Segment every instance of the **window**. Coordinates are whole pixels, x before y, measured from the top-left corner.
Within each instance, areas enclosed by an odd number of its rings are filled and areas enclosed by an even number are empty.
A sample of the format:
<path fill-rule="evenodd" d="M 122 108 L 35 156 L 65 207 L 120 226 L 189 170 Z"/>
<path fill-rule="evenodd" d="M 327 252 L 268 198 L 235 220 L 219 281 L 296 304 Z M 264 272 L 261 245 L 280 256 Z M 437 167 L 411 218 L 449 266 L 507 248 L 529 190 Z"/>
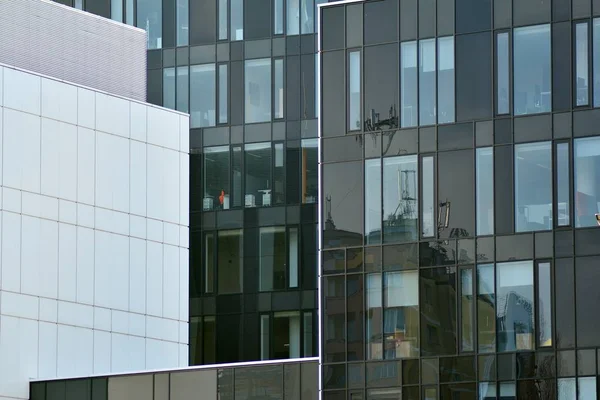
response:
<path fill-rule="evenodd" d="M 301 141 L 302 155 L 302 169 L 301 173 L 302 199 L 302 204 L 312 203 L 316 202 L 318 194 L 318 139 L 304 139 Z"/>
<path fill-rule="evenodd" d="M 176 90 L 175 72 L 175 68 L 164 68 L 163 71 L 163 106 L 170 109 L 175 109 L 176 101 L 175 94 Z"/>
<path fill-rule="evenodd" d="M 243 190 L 242 183 L 242 176 L 243 154 L 241 146 L 234 146 L 232 154 L 232 185 L 233 207 L 241 207 L 242 205 Z"/>
<path fill-rule="evenodd" d="M 549 262 L 545 262 L 537 264 L 538 272 L 537 276 L 538 322 L 538 345 L 541 347 L 553 346 L 552 336 L 552 277 L 551 266 Z"/>
<path fill-rule="evenodd" d="M 490 147 L 476 149 L 476 207 L 477 235 L 490 235 L 494 233 L 494 190 L 493 185 L 494 181 L 493 174 L 493 147 Z"/>
<path fill-rule="evenodd" d="M 515 145 L 515 224 L 517 232 L 546 230 L 552 228 L 552 169 L 551 142 L 546 142 Z"/>
<path fill-rule="evenodd" d="M 275 59 L 274 62 L 274 92 L 273 96 L 274 100 L 274 118 L 279 119 L 284 118 L 284 76 L 283 59 Z"/>
<path fill-rule="evenodd" d="M 283 143 L 275 143 L 273 147 L 274 147 L 273 181 L 273 186 L 272 203 L 276 205 L 285 204 L 285 165 Z"/>
<path fill-rule="evenodd" d="M 577 23 L 575 27 L 575 38 L 576 42 L 575 47 L 575 88 L 576 106 L 582 106 L 589 105 L 589 89 L 588 44 L 588 22 L 584 23 Z"/>
<path fill-rule="evenodd" d="M 157 49 L 162 48 L 162 0 L 138 0 L 137 7 L 137 27 L 138 27 L 147 31 L 147 49 Z"/>
<path fill-rule="evenodd" d="M 273 359 L 277 359 L 300 358 L 300 335 L 301 331 L 300 326 L 300 312 L 296 311 L 291 312 L 282 312 L 274 313 L 273 326 Z"/>
<path fill-rule="evenodd" d="M 177 12 L 176 16 L 177 20 L 176 25 L 177 25 L 176 30 L 177 28 L 176 34 L 177 46 L 187 46 L 189 42 L 188 38 L 189 36 L 189 5 L 188 0 L 177 0 Z"/>
<path fill-rule="evenodd" d="M 218 231 L 218 242 L 217 246 L 218 258 L 217 264 L 218 268 L 217 276 L 218 288 L 218 293 L 222 294 L 241 293 L 243 285 L 243 236 L 241 228 L 240 230 Z"/>
<path fill-rule="evenodd" d="M 83 10 L 83 0 L 75 0 L 74 5 L 75 8 L 81 10 Z"/>
<path fill-rule="evenodd" d="M 591 138 L 577 139 L 574 142 L 574 179 L 575 227 L 587 227 L 596 226 L 595 214 L 599 212 L 600 192 L 600 137 L 595 137 Z"/>
<path fill-rule="evenodd" d="M 215 238 L 213 233 L 206 233 L 204 243 L 204 289 L 205 293 L 214 293 L 214 273 L 215 251 Z"/>
<path fill-rule="evenodd" d="M 219 124 L 227 123 L 228 119 L 228 64 L 220 64 L 219 67 L 218 85 L 219 107 Z"/>
<path fill-rule="evenodd" d="M 286 242 L 285 227 L 262 227 L 259 233 L 259 291 L 268 291 L 285 289 L 287 280 L 286 275 Z"/>
<path fill-rule="evenodd" d="M 189 112 L 189 74 L 187 65 L 181 67 L 177 67 L 176 96 L 176 110 L 187 113 Z"/>
<path fill-rule="evenodd" d="M 111 19 L 119 22 L 123 22 L 123 0 L 111 0 Z"/>
<path fill-rule="evenodd" d="M 535 332 L 534 311 L 533 266 L 532 261 L 520 261 L 522 262 L 499 263 L 496 266 L 497 296 L 496 311 L 498 352 L 534 349 Z"/>
<path fill-rule="evenodd" d="M 594 101 L 594 107 L 600 107 L 600 18 L 595 18 L 593 25 L 593 63 Z"/>
<path fill-rule="evenodd" d="M 216 209 L 230 209 L 230 154 L 228 146 L 220 146 L 218 147 L 204 148 L 204 187 L 203 210 L 208 211 Z"/>
<path fill-rule="evenodd" d="M 519 115 L 551 112 L 551 64 L 550 25 L 540 25 L 514 29 L 514 42 L 513 46 L 514 52 L 514 114 Z"/>
<path fill-rule="evenodd" d="M 384 273 L 384 324 L 385 358 L 390 359 L 410 357 L 417 357 L 419 353 L 419 292 L 418 271 L 401 271 Z"/>
<path fill-rule="evenodd" d="M 370 159 L 365 161 L 365 193 L 367 194 L 365 197 L 365 244 L 374 244 L 381 243 L 381 223 L 382 219 L 381 198 L 381 159 Z"/>
<path fill-rule="evenodd" d="M 274 0 L 274 10 L 273 14 L 274 22 L 273 20 L 274 28 L 274 35 L 282 35 L 284 32 L 283 11 L 284 5 L 283 7 L 284 0 Z"/>
<path fill-rule="evenodd" d="M 314 13 L 315 7 L 314 0 L 301 0 L 301 11 L 300 15 L 301 21 L 300 20 L 301 30 L 301 34 L 308 34 L 314 32 Z"/>
<path fill-rule="evenodd" d="M 497 391 L 497 387 L 495 382 L 480 382 L 479 385 L 480 400 L 495 400 L 496 398 Z"/>
<path fill-rule="evenodd" d="M 215 64 L 206 64 L 204 65 L 196 65 L 190 67 L 190 127 L 193 128 L 214 126 L 216 114 L 215 87 Z"/>
<path fill-rule="evenodd" d="M 134 24 L 134 0 L 126 0 L 126 13 L 125 18 L 126 16 L 126 23 L 133 26 Z M 82 7 L 83 0 L 76 0 L 75 2 L 77 8 L 79 8 L 80 7 L 77 7 L 78 3 Z"/>
<path fill-rule="evenodd" d="M 245 122 L 248 123 L 271 121 L 271 58 L 267 59 L 249 60 L 245 61 Z"/>
<path fill-rule="evenodd" d="M 437 90 L 438 124 L 455 122 L 455 86 L 454 63 L 454 37 L 438 38 L 438 64 L 439 62 L 438 75 Z"/>
<path fill-rule="evenodd" d="M 216 362 L 216 321 L 214 316 L 207 316 L 203 318 L 202 329 L 202 333 L 203 343 L 202 343 L 204 359 L 203 360 L 203 364 L 212 364 Z"/>
<path fill-rule="evenodd" d="M 419 40 L 419 125 L 430 125 L 435 124 L 436 120 L 436 58 L 435 39 Z"/>
<path fill-rule="evenodd" d="M 288 255 L 289 277 L 289 287 L 294 288 L 298 287 L 298 273 L 299 251 L 299 233 L 297 227 L 289 227 L 288 230 Z"/>
<path fill-rule="evenodd" d="M 269 353 L 270 341 L 269 332 L 270 334 L 270 320 L 269 315 L 260 315 L 260 330 L 261 338 L 260 340 L 261 346 L 260 350 L 261 354 L 261 360 L 268 360 L 270 357 Z"/>
<path fill-rule="evenodd" d="M 417 42 L 406 42 L 401 44 L 401 81 L 400 85 L 401 95 L 401 127 L 407 127 L 416 126 L 418 122 L 417 81 Z"/>
<path fill-rule="evenodd" d="M 558 400 L 571 400 L 576 399 L 576 378 L 563 378 L 558 380 Z"/>
<path fill-rule="evenodd" d="M 578 388 L 579 392 L 578 396 L 578 400 L 595 400 L 597 395 L 596 390 L 596 377 L 578 377 Z"/>
<path fill-rule="evenodd" d="M 477 265 L 477 317 L 478 347 L 480 353 L 496 352 L 496 329 L 495 306 L 496 302 L 494 278 L 494 264 Z"/>
<path fill-rule="evenodd" d="M 243 4 L 244 4 L 243 0 L 231 0 L 230 5 L 231 8 L 230 21 L 231 36 L 230 41 L 236 41 L 243 40 L 244 37 L 243 32 L 243 11 L 244 13 Z"/>
<path fill-rule="evenodd" d="M 361 106 L 361 59 L 359 51 L 354 51 L 349 53 L 349 99 L 348 128 L 350 131 L 355 130 L 361 130 L 361 118 L 360 114 Z"/>
<path fill-rule="evenodd" d="M 469 352 L 474 350 L 474 342 L 473 338 L 474 320 L 473 308 L 474 304 L 473 295 L 473 268 L 464 268 L 460 270 L 460 300 L 460 316 L 461 342 L 460 351 Z"/>
<path fill-rule="evenodd" d="M 267 206 L 271 206 L 271 194 L 272 190 L 271 181 L 271 162 L 272 152 L 270 143 L 258 143 L 254 144 L 245 144 L 245 183 L 246 187 L 245 194 L 245 207 Z"/>
<path fill-rule="evenodd" d="M 402 157 L 383 158 L 383 239 L 385 243 L 394 242 L 416 241 L 417 237 L 418 195 L 417 182 L 418 178 L 417 169 L 417 156 L 402 156 Z"/>
<path fill-rule="evenodd" d="M 303 313 L 304 317 L 303 330 L 304 328 L 303 353 L 303 357 L 310 357 L 314 355 L 313 348 L 313 334 L 314 336 L 313 327 L 313 313 L 309 311 Z"/>
<path fill-rule="evenodd" d="M 367 314 L 366 329 L 367 359 L 383 359 L 382 336 L 382 326 L 383 322 L 382 303 L 382 275 L 379 273 L 366 275 L 366 306 Z"/>
<path fill-rule="evenodd" d="M 218 40 L 227 40 L 228 36 L 228 0 L 218 0 Z"/>
<path fill-rule="evenodd" d="M 556 187 L 557 201 L 556 207 L 557 221 L 557 226 L 569 226 L 571 222 L 570 221 L 570 175 L 571 165 L 569 153 L 569 143 L 558 143 L 556 146 Z"/>
<path fill-rule="evenodd" d="M 508 114 L 509 112 L 510 87 L 509 80 L 509 33 L 504 32 L 497 35 L 496 51 L 497 69 L 497 114 Z"/>
<path fill-rule="evenodd" d="M 286 0 L 287 12 L 287 35 L 298 35 L 300 28 L 300 7 L 299 0 Z"/>
<path fill-rule="evenodd" d="M 422 213 L 421 217 L 422 225 L 422 237 L 433 237 L 435 233 L 434 233 L 436 217 L 436 210 L 434 198 L 434 161 L 432 156 L 422 157 L 422 182 L 423 186 L 422 191 Z"/>

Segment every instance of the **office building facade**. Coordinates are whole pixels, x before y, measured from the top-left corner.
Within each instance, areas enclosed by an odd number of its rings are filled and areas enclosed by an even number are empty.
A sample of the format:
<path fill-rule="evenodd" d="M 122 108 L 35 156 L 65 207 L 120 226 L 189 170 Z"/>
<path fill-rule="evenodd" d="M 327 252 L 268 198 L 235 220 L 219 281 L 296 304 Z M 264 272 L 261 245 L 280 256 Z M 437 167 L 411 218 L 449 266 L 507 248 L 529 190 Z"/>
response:
<path fill-rule="evenodd" d="M 597 399 L 598 351 L 598 295 L 600 251 L 598 164 L 600 157 L 600 8 L 598 2 L 582 0 L 562 1 L 386 0 L 330 4 L 321 7 L 321 116 L 320 123 L 321 175 L 321 350 L 323 399 Z"/>

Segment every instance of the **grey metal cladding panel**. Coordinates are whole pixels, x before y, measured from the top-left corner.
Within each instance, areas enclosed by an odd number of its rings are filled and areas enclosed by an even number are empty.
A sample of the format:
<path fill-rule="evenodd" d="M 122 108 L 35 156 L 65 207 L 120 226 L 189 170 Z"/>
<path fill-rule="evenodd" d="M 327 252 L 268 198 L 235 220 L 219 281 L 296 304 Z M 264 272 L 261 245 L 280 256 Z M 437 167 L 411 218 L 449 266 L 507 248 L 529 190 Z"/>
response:
<path fill-rule="evenodd" d="M 0 63 L 9 65 L 113 94 L 146 102 L 146 33 L 140 30 L 45 0 L 0 0 Z"/>

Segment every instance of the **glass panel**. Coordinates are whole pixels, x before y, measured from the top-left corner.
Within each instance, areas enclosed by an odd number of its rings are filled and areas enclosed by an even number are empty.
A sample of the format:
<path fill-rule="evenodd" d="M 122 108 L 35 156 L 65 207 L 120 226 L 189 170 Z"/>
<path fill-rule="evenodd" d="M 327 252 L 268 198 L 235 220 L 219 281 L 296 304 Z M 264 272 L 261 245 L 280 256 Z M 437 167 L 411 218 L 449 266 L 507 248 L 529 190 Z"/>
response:
<path fill-rule="evenodd" d="M 481 148 L 476 149 L 476 204 L 477 226 L 477 235 L 490 235 L 494 233 L 494 190 L 493 185 L 494 181 L 493 176 L 493 147 Z"/>
<path fill-rule="evenodd" d="M 538 280 L 537 284 L 538 294 L 538 326 L 539 330 L 538 337 L 538 345 L 542 347 L 548 346 L 552 346 L 552 298 L 551 294 L 552 290 L 551 281 L 551 268 L 550 263 L 538 263 Z"/>
<path fill-rule="evenodd" d="M 299 248 L 299 239 L 298 228 L 288 228 L 288 254 L 289 276 L 289 287 L 292 288 L 298 287 L 298 270 Z"/>
<path fill-rule="evenodd" d="M 558 143 L 556 146 L 556 158 L 557 206 L 557 226 L 566 226 L 570 225 L 570 184 L 569 186 L 570 177 L 569 143 Z"/>
<path fill-rule="evenodd" d="M 498 352 L 533 349 L 535 336 L 533 274 L 533 263 L 529 261 L 507 263 L 498 263 L 496 273 L 498 297 L 496 314 L 498 331 Z"/>
<path fill-rule="evenodd" d="M 226 40 L 228 37 L 228 0 L 218 0 L 218 40 Z"/>
<path fill-rule="evenodd" d="M 189 77 L 188 66 L 182 67 L 177 67 L 177 72 L 176 109 L 179 111 L 187 113 L 189 112 Z"/>
<path fill-rule="evenodd" d="M 227 123 L 228 119 L 228 68 L 227 64 L 220 64 L 219 67 L 219 82 L 218 80 L 219 88 L 219 123 Z"/>
<path fill-rule="evenodd" d="M 271 121 L 271 59 L 245 60 L 245 122 L 247 123 Z"/>
<path fill-rule="evenodd" d="M 111 0 L 111 19 L 119 22 L 123 22 L 123 0 Z"/>
<path fill-rule="evenodd" d="M 494 264 L 477 265 L 477 295 L 478 347 L 480 353 L 495 352 L 496 348 L 495 319 L 495 300 L 494 269 Z"/>
<path fill-rule="evenodd" d="M 287 35 L 298 35 L 300 28 L 300 9 L 299 0 L 287 0 L 286 7 L 287 5 Z"/>
<path fill-rule="evenodd" d="M 233 147 L 232 164 L 232 183 L 233 207 L 242 207 L 242 196 L 243 192 L 242 183 L 242 156 L 243 156 L 241 147 Z"/>
<path fill-rule="evenodd" d="M 297 310 L 293 312 L 282 312 L 274 314 L 273 330 L 274 332 L 274 350 L 273 358 L 277 359 L 300 358 L 300 314 Z"/>
<path fill-rule="evenodd" d="M 189 24 L 188 20 L 189 18 L 189 7 L 188 0 L 177 0 L 177 32 L 176 30 L 177 38 L 177 46 L 187 46 L 189 41 L 188 42 Z"/>
<path fill-rule="evenodd" d="M 274 112 L 274 118 L 277 119 L 284 118 L 284 78 L 283 59 L 275 59 L 274 62 Z"/>
<path fill-rule="evenodd" d="M 348 130 L 361 130 L 360 102 L 361 100 L 361 59 L 359 50 L 349 53 L 349 95 Z"/>
<path fill-rule="evenodd" d="M 204 250 L 205 254 L 204 270 L 205 292 L 208 293 L 212 293 L 214 290 L 214 262 L 215 258 L 214 239 L 214 233 L 206 233 L 205 236 L 205 246 Z"/>
<path fill-rule="evenodd" d="M 269 333 L 270 329 L 269 325 L 269 315 L 260 315 L 261 321 L 260 329 L 261 333 L 261 360 L 269 360 L 269 342 L 270 344 Z"/>
<path fill-rule="evenodd" d="M 365 244 L 376 244 L 381 242 L 381 222 L 382 218 L 381 189 L 381 159 L 369 159 L 365 161 L 365 193 L 369 193 L 365 198 Z"/>
<path fill-rule="evenodd" d="M 574 146 L 574 183 L 575 223 L 576 227 L 589 227 L 597 225 L 595 214 L 599 212 L 600 194 L 600 138 L 594 138 L 576 139 Z"/>
<path fill-rule="evenodd" d="M 265 227 L 260 228 L 259 239 L 259 291 L 268 291 L 285 289 L 286 285 L 286 248 L 285 227 Z"/>
<path fill-rule="evenodd" d="M 324 362 L 331 362 L 344 361 L 346 356 L 345 345 L 346 332 L 345 319 L 345 308 L 346 304 L 345 297 L 345 280 L 344 276 L 334 276 L 324 278 L 323 287 L 323 307 L 328 310 L 323 315 L 323 356 Z"/>
<path fill-rule="evenodd" d="M 196 65 L 190 67 L 190 128 L 214 126 L 216 113 L 215 88 L 215 64 L 207 64 L 205 65 Z"/>
<path fill-rule="evenodd" d="M 244 37 L 243 32 L 243 0 L 231 0 L 230 4 L 231 10 L 230 18 L 231 34 L 230 40 L 233 41 L 243 40 Z"/>
<path fill-rule="evenodd" d="M 401 81 L 400 85 L 401 95 L 401 127 L 407 127 L 416 126 L 418 122 L 417 81 L 417 41 L 401 43 Z"/>
<path fill-rule="evenodd" d="M 256 144 L 249 144 L 245 145 L 245 182 L 246 186 L 245 195 L 245 207 L 266 206 L 271 206 L 271 147 L 270 143 L 258 143 Z"/>
<path fill-rule="evenodd" d="M 219 294 L 242 293 L 243 269 L 243 237 L 242 230 L 231 230 L 229 231 L 222 231 L 218 232 L 218 272 L 217 277 Z"/>
<path fill-rule="evenodd" d="M 516 384 L 513 382 L 504 382 L 500 383 L 500 394 L 499 398 L 502 400 L 515 400 L 517 399 L 516 394 Z"/>
<path fill-rule="evenodd" d="M 517 232 L 546 230 L 552 228 L 552 165 L 551 142 L 536 143 L 515 145 L 515 224 Z"/>
<path fill-rule="evenodd" d="M 366 297 L 367 319 L 366 329 L 367 337 L 367 359 L 383 359 L 382 336 L 382 326 L 383 322 L 382 305 L 382 277 L 380 273 L 367 275 L 366 290 Z"/>
<path fill-rule="evenodd" d="M 318 139 L 305 139 L 301 141 L 302 153 L 302 178 L 301 182 L 302 188 L 302 204 L 311 203 L 315 203 L 318 195 Z"/>
<path fill-rule="evenodd" d="M 576 399 L 576 378 L 567 378 L 565 379 L 557 379 L 558 385 L 558 400 L 571 400 Z"/>
<path fill-rule="evenodd" d="M 579 377 L 578 380 L 578 400 L 593 400 L 597 399 L 596 384 L 596 377 L 587 377 L 583 378 Z"/>
<path fill-rule="evenodd" d="M 83 0 L 75 0 L 74 5 L 75 8 L 81 10 L 83 10 Z M 128 2 L 128 7 L 130 4 L 132 2 Z M 130 23 L 128 19 L 128 24 Z M 129 12 L 129 7 L 128 10 Z"/>
<path fill-rule="evenodd" d="M 419 41 L 419 125 L 430 125 L 435 124 L 436 120 L 436 62 L 435 39 L 429 39 Z"/>
<path fill-rule="evenodd" d="M 314 336 L 313 329 L 313 312 L 304 312 L 303 331 L 303 357 L 309 357 L 313 356 L 313 334 Z"/>
<path fill-rule="evenodd" d="M 283 6 L 284 0 L 274 0 L 274 33 L 275 35 L 279 35 L 284 33 L 283 24 Z"/>
<path fill-rule="evenodd" d="M 589 96 L 588 79 L 589 75 L 588 68 L 588 23 L 578 23 L 576 26 L 576 39 L 575 52 L 576 50 L 575 61 L 576 65 L 575 69 L 576 77 L 575 75 L 576 83 L 576 106 L 589 105 Z"/>
<path fill-rule="evenodd" d="M 497 38 L 496 56 L 497 58 L 497 114 L 508 114 L 509 112 L 510 84 L 509 86 L 509 33 L 498 33 Z"/>
<path fill-rule="evenodd" d="M 438 38 L 438 61 L 439 63 L 437 81 L 438 105 L 438 123 L 450 123 L 455 121 L 455 101 L 454 48 L 454 37 L 446 37 L 442 38 Z"/>
<path fill-rule="evenodd" d="M 162 0 L 138 0 L 137 5 L 137 27 L 138 27 L 147 31 L 147 49 L 155 49 L 162 48 Z"/>
<path fill-rule="evenodd" d="M 434 235 L 435 214 L 434 187 L 434 164 L 433 157 L 424 157 L 422 160 L 422 180 L 423 184 L 422 193 L 423 198 L 422 203 L 423 208 L 421 217 L 422 223 L 422 237 L 433 237 Z"/>
<path fill-rule="evenodd" d="M 384 242 L 398 242 L 415 241 L 417 237 L 418 198 L 417 181 L 418 177 L 417 172 L 417 156 L 406 156 L 402 157 L 383 158 L 383 188 Z"/>
<path fill-rule="evenodd" d="M 301 32 L 302 34 L 313 33 L 314 31 L 314 0 L 301 0 L 301 11 L 300 16 Z"/>
<path fill-rule="evenodd" d="M 481 382 L 483 383 L 479 383 L 479 396 L 478 400 L 495 400 L 496 398 L 497 392 L 497 388 L 496 383 L 492 382 Z"/>
<path fill-rule="evenodd" d="M 470 267 L 469 269 L 461 269 L 460 273 L 461 285 L 461 325 L 460 323 L 461 331 L 461 350 L 466 352 L 474 350 L 473 330 L 474 326 L 473 303 L 473 271 Z"/>
<path fill-rule="evenodd" d="M 175 68 L 164 68 L 163 71 L 163 106 L 170 109 L 175 109 L 175 101 L 176 103 L 175 94 L 176 83 L 175 80 Z"/>
<path fill-rule="evenodd" d="M 600 107 L 600 46 L 597 44 L 600 44 L 600 18 L 595 18 L 593 25 L 593 42 L 594 46 L 592 46 L 593 50 L 593 63 L 594 101 L 594 107 Z"/>
<path fill-rule="evenodd" d="M 229 209 L 229 192 L 230 188 L 229 175 L 230 155 L 228 146 L 218 146 L 220 147 L 204 148 L 204 187 L 203 210 L 207 211 L 215 209 Z"/>
<path fill-rule="evenodd" d="M 551 60 L 550 25 L 539 25 L 514 29 L 514 114 L 519 115 L 551 112 Z"/>
<path fill-rule="evenodd" d="M 215 345 L 216 341 L 216 323 L 214 315 L 213 317 L 204 317 L 203 325 L 203 351 L 204 357 L 203 364 L 211 364 L 215 363 L 216 359 Z"/>
<path fill-rule="evenodd" d="M 419 353 L 419 312 L 418 271 L 403 271 L 399 272 L 384 273 L 384 324 L 385 358 L 390 359 L 410 357 L 417 357 Z"/>

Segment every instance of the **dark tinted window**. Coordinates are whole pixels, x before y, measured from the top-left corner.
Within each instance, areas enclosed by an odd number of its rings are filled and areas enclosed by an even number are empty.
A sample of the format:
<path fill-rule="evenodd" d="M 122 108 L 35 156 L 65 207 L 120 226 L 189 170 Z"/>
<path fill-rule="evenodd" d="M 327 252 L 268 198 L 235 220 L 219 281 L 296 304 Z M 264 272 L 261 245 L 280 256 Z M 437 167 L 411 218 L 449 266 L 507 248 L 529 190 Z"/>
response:
<path fill-rule="evenodd" d="M 271 14 L 270 12 L 271 0 L 245 0 L 245 6 L 244 35 L 246 40 L 252 39 L 267 38 L 271 37 Z"/>
<path fill-rule="evenodd" d="M 322 50 L 339 49 L 343 48 L 345 43 L 345 30 L 344 26 L 345 14 L 345 10 L 344 6 L 338 6 L 334 7 L 327 7 L 322 10 L 322 15 L 321 22 L 322 28 L 321 32 Z"/>
<path fill-rule="evenodd" d="M 494 194 L 495 198 L 495 230 L 497 234 L 509 233 L 513 233 L 513 187 L 512 183 L 513 179 L 513 174 L 512 170 L 513 162 L 513 153 L 512 146 L 500 146 L 495 148 L 494 160 L 495 182 Z"/>
<path fill-rule="evenodd" d="M 600 338 L 597 332 L 597 322 L 600 316 L 600 311 L 598 307 L 600 303 L 600 291 L 597 290 L 597 286 L 600 281 L 600 269 L 598 268 L 600 261 L 600 257 L 581 257 L 576 259 L 575 271 L 576 273 L 576 310 L 577 332 L 577 345 L 581 347 L 590 347 L 600 345 Z"/>
<path fill-rule="evenodd" d="M 322 63 L 322 117 L 321 119 L 323 136 L 337 136 L 341 135 L 345 132 L 346 120 L 346 103 L 340 99 L 340 93 L 345 93 L 345 83 L 343 71 L 345 70 L 345 51 L 324 52 L 321 57 Z"/>
<path fill-rule="evenodd" d="M 215 43 L 216 39 L 216 0 L 201 1 L 191 1 L 189 14 L 190 20 L 190 45 Z"/>
<path fill-rule="evenodd" d="M 546 0 L 522 0 L 513 2 L 513 9 L 514 25 L 526 25 L 538 23 L 549 22 L 550 20 L 551 8 L 551 2 Z"/>
<path fill-rule="evenodd" d="M 364 98 L 365 110 L 364 108 L 365 123 L 371 123 L 375 124 L 377 121 L 377 116 L 373 119 L 373 113 L 378 114 L 379 121 L 395 117 L 398 103 L 398 44 L 390 44 L 386 45 L 369 47 L 365 48 L 364 57 L 364 67 L 365 71 L 364 76 L 365 93 Z"/>
<path fill-rule="evenodd" d="M 398 12 L 397 10 L 398 0 L 382 0 L 384 1 L 368 2 L 364 3 L 364 24 L 365 44 L 381 43 L 393 41 L 397 39 L 397 28 Z"/>
<path fill-rule="evenodd" d="M 491 0 L 456 0 L 456 34 L 464 33 L 475 32 L 486 30 L 490 30 L 491 26 Z M 483 60 L 485 56 L 481 55 L 481 60 Z M 448 18 L 448 16 L 443 17 Z"/>
<path fill-rule="evenodd" d="M 438 197 L 441 202 L 449 202 L 451 203 L 441 210 L 444 213 L 451 213 L 447 219 L 448 225 L 440 234 L 441 237 L 453 237 L 470 236 L 474 234 L 474 173 L 473 169 L 474 159 L 474 155 L 472 150 L 457 151 L 440 153 L 438 155 L 438 169 L 439 173 L 438 186 Z"/>
<path fill-rule="evenodd" d="M 456 267 L 444 268 L 425 269 L 420 271 L 421 347 L 421 354 L 425 356 L 453 354 L 457 353 L 456 342 Z"/>
<path fill-rule="evenodd" d="M 488 118 L 492 116 L 492 76 L 491 64 L 492 60 L 491 49 L 491 37 L 489 32 L 460 36 L 456 36 L 456 83 L 457 117 L 458 121 Z"/>
<path fill-rule="evenodd" d="M 555 312 L 556 316 L 556 346 L 559 348 L 569 348 L 575 346 L 575 318 L 574 301 L 575 297 L 574 292 L 574 274 L 573 261 L 570 259 L 557 259 L 555 265 L 555 300 L 556 308 Z M 586 276 L 588 272 L 584 264 L 582 268 L 581 277 Z M 586 309 L 582 306 L 579 311 L 583 314 Z M 582 329 L 586 328 L 582 325 Z M 578 288 L 578 294 L 580 293 Z"/>

